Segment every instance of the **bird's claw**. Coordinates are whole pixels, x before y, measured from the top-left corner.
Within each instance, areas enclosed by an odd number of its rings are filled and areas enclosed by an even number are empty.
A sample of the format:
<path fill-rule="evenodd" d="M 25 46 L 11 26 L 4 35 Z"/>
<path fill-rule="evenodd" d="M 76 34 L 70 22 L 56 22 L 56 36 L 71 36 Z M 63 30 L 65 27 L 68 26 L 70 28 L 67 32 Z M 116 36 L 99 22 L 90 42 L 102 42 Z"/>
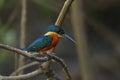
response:
<path fill-rule="evenodd" d="M 45 62 L 50 60 L 51 58 L 51 56 L 46 53 L 40 54 L 36 53 L 32 53 L 32 56 L 37 57 L 39 59 L 41 60 L 39 61 Z"/>
<path fill-rule="evenodd" d="M 42 53 L 44 54 L 41 54 L 38 56 L 41 61 L 45 62 L 50 60 L 51 58 L 51 56 L 46 53 Z"/>
<path fill-rule="evenodd" d="M 30 55 L 37 57 L 39 57 L 37 56 L 41 55 L 36 52 L 35 52 Z"/>

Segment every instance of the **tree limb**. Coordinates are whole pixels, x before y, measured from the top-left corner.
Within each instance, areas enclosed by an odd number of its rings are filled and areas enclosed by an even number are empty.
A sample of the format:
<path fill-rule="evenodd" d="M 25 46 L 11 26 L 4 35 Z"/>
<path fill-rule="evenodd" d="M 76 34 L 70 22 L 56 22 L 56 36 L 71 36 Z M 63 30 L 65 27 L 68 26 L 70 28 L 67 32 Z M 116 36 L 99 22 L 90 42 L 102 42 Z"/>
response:
<path fill-rule="evenodd" d="M 31 59 L 35 59 L 37 61 L 41 62 L 40 59 L 36 58 L 38 57 L 32 56 L 32 54 L 26 53 L 26 52 L 21 50 L 7 45 L 1 44 L 0 43 L 0 48 L 1 48 L 14 52 L 24 56 L 30 58 Z"/>
<path fill-rule="evenodd" d="M 14 76 L 15 74 L 19 74 L 19 72 L 23 70 L 32 66 L 34 66 L 40 64 L 39 62 L 34 61 L 34 62 L 27 64 L 19 68 L 15 71 L 13 73 L 12 72 L 10 76 Z"/>
<path fill-rule="evenodd" d="M 61 26 L 64 19 L 68 11 L 68 10 L 70 7 L 73 1 L 74 0 L 66 0 L 61 10 L 57 19 L 55 23 L 55 25 L 60 26 Z"/>
<path fill-rule="evenodd" d="M 70 74 L 69 70 L 67 66 L 62 59 L 54 55 L 52 55 L 53 59 L 54 60 L 58 63 L 63 67 L 63 71 L 65 72 L 65 77 L 66 75 L 67 80 L 72 80 L 72 78 Z"/>
<path fill-rule="evenodd" d="M 44 59 L 43 61 L 38 57 L 36 57 L 31 54 L 21 50 L 7 45 L 1 44 L 0 43 L 0 48 L 1 48 L 11 51 L 15 53 L 17 53 L 26 57 L 31 58 L 29 59 L 34 59 L 36 61 L 40 62 L 44 62 Z M 0 76 L 0 80 L 8 80 L 19 79 L 23 79 L 28 78 L 32 76 L 35 76 L 35 74 L 38 75 L 36 74 L 41 74 L 44 72 L 40 70 L 42 69 L 41 68 L 37 70 L 27 74 L 15 76 Z M 71 80 L 71 77 L 68 69 L 66 65 L 63 60 L 58 57 L 54 55 L 49 55 L 48 53 L 48 61 L 52 59 L 53 60 L 60 64 L 62 67 L 64 71 L 64 73 L 66 74 L 65 78 L 66 76 L 67 80 Z M 43 65 L 44 64 L 40 65 L 43 66 Z"/>
<path fill-rule="evenodd" d="M 0 80 L 15 80 L 28 79 L 33 77 L 39 74 L 43 74 L 43 70 L 41 69 L 42 68 L 38 69 L 30 73 L 25 74 L 16 76 L 1 76 L 0 74 Z"/>
<path fill-rule="evenodd" d="M 86 34 L 84 24 L 84 16 L 83 12 L 82 8 L 83 10 L 82 5 L 82 0 L 75 0 L 74 4 L 72 5 L 71 12 L 71 21 L 73 26 L 73 30 L 75 37 L 75 38 L 77 42 L 77 44 L 76 44 L 79 60 L 79 64 L 82 64 L 80 65 L 82 77 L 83 80 L 94 80 L 92 68 L 90 60 L 90 55 L 88 53 L 88 45 L 86 39 L 87 41 L 86 36 Z"/>

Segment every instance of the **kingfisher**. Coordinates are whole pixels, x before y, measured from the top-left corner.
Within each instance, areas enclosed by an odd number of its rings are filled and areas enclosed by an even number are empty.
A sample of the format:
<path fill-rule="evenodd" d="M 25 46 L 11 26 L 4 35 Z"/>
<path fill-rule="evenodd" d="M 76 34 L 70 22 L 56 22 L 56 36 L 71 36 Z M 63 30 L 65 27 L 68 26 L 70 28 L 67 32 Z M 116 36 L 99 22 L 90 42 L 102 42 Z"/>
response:
<path fill-rule="evenodd" d="M 44 35 L 40 37 L 31 43 L 28 47 L 22 49 L 28 52 L 36 52 L 40 54 L 42 54 L 47 51 L 53 48 L 57 45 L 58 42 L 61 37 L 65 37 L 66 38 L 74 43 L 75 43 L 75 40 L 70 37 L 70 36 L 66 34 L 64 30 L 60 27 L 55 25 L 52 25 L 48 26 L 47 30 L 46 30 Z"/>

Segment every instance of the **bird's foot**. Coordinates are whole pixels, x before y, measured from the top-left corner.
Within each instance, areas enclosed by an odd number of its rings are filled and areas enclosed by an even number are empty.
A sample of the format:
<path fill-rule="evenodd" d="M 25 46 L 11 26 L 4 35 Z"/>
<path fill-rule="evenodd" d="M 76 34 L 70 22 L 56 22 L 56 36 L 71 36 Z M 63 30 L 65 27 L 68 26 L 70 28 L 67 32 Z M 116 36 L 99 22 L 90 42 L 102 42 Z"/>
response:
<path fill-rule="evenodd" d="M 46 53 L 42 53 L 44 54 L 39 54 L 39 56 L 38 56 L 41 61 L 45 62 L 51 60 L 51 56 Z"/>
<path fill-rule="evenodd" d="M 51 56 L 46 53 L 40 54 L 36 53 L 32 53 L 32 56 L 37 57 L 41 60 L 39 61 L 45 62 L 50 60 L 51 58 Z"/>
<path fill-rule="evenodd" d="M 40 54 L 36 52 L 31 53 L 32 56 L 38 57 Z"/>

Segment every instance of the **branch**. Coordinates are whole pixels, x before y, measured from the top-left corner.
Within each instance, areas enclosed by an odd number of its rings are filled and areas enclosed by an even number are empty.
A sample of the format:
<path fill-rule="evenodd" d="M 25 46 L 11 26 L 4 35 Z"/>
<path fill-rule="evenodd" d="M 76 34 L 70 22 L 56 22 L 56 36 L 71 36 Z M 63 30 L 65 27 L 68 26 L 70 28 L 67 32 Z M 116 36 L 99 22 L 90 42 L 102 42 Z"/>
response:
<path fill-rule="evenodd" d="M 15 75 L 20 73 L 18 72 L 22 72 L 21 71 L 32 66 L 38 65 L 39 63 L 40 62 L 35 62 L 37 61 L 30 63 L 19 68 L 15 71 L 13 73 L 12 72 L 10 76 L 14 76 Z"/>
<path fill-rule="evenodd" d="M 75 37 L 75 38 L 77 42 L 77 44 L 76 44 L 79 60 L 79 64 L 81 64 L 80 67 L 82 72 L 81 72 L 83 80 L 94 80 L 93 74 L 92 71 L 92 67 L 90 61 L 90 55 L 88 53 L 88 45 L 86 39 L 87 41 L 86 36 L 86 34 L 84 24 L 84 16 L 82 8 L 82 0 L 75 0 L 75 1 L 71 9 L 71 21 L 73 26 L 73 30 Z"/>
<path fill-rule="evenodd" d="M 22 5 L 21 18 L 21 28 L 20 37 L 21 35 L 20 42 L 20 47 L 25 47 L 25 36 L 26 32 L 25 34 L 26 30 L 25 32 L 26 22 L 26 0 L 22 0 Z"/>
<path fill-rule="evenodd" d="M 21 50 L 7 45 L 1 44 L 0 43 L 0 48 L 2 48 L 13 52 L 18 54 L 22 55 L 31 59 L 33 59 L 39 62 L 44 62 L 44 60 L 42 61 L 43 60 L 39 58 L 41 57 L 36 57 L 29 53 Z M 50 55 L 49 58 L 50 60 Z M 47 60 L 47 57 L 46 58 Z M 46 60 L 45 59 L 45 61 L 46 61 Z"/>
<path fill-rule="evenodd" d="M 70 74 L 69 70 L 67 66 L 62 59 L 54 55 L 51 55 L 53 59 L 54 60 L 58 63 L 63 67 L 63 71 L 65 72 L 65 77 L 66 75 L 67 80 L 72 80 L 72 78 Z"/>
<path fill-rule="evenodd" d="M 0 44 L 0 48 L 1 48 L 11 51 L 15 53 L 17 53 L 24 56 L 29 58 L 32 59 L 33 59 L 39 62 L 44 62 L 45 60 L 42 61 L 40 58 L 40 57 L 31 56 L 33 55 L 31 54 L 16 48 L 6 45 Z M 0 76 L 0 80 L 3 79 L 1 80 L 6 80 L 6 79 L 10 80 L 17 79 L 23 79 L 28 78 L 32 76 L 35 76 L 36 73 L 36 75 L 41 73 L 42 75 L 43 71 L 42 72 L 40 68 L 39 70 L 37 70 L 33 72 L 27 74 L 16 76 Z M 68 69 L 66 65 L 63 60 L 58 57 L 54 55 L 49 55 L 49 53 L 47 57 L 46 57 L 48 61 L 52 59 L 58 63 L 62 66 L 64 71 L 66 75 L 67 80 L 71 80 L 71 77 Z M 43 64 L 40 66 L 45 66 Z"/>
<path fill-rule="evenodd" d="M 66 15 L 68 11 L 68 10 L 70 7 L 73 1 L 74 0 L 66 0 L 64 4 L 62 10 L 61 8 L 61 12 L 60 12 L 58 17 L 55 23 L 55 25 L 60 26 L 61 26 Z"/>
<path fill-rule="evenodd" d="M 17 76 L 1 76 L 0 74 L 0 80 L 15 80 L 28 79 L 33 77 L 39 74 L 43 74 L 43 70 L 41 68 L 39 69 L 38 69 L 30 73 Z"/>
<path fill-rule="evenodd" d="M 26 31 L 26 27 L 25 29 L 26 25 L 26 4 L 27 0 L 21 0 L 22 2 L 21 6 L 22 5 L 21 15 L 21 19 L 20 32 L 20 48 L 26 47 L 25 46 L 25 42 L 26 32 L 25 34 Z M 19 56 L 18 68 L 19 67 L 20 67 L 24 65 L 24 57 L 23 56 Z M 24 71 L 21 71 L 21 75 L 23 72 Z"/>
<path fill-rule="evenodd" d="M 21 71 L 29 67 L 31 67 L 39 64 L 39 62 L 35 62 L 37 61 L 30 63 L 26 65 L 19 68 L 10 75 L 11 76 L 13 76 L 17 74 Z M 48 80 L 50 77 L 50 80 L 51 80 L 52 77 L 52 79 L 59 80 L 60 80 L 55 74 L 53 71 L 54 70 L 48 70 L 50 71 L 46 71 L 44 74 L 48 77 Z"/>

